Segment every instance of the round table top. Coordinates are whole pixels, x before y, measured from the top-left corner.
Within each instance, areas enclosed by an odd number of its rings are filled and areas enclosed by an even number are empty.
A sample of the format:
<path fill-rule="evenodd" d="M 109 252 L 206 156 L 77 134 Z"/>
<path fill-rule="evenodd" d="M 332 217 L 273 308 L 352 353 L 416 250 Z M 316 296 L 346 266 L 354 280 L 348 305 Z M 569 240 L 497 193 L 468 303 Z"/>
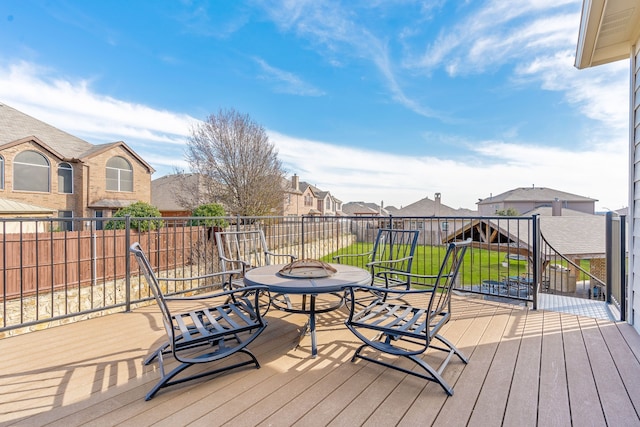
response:
<path fill-rule="evenodd" d="M 275 264 L 256 268 L 250 270 L 245 273 L 244 282 L 246 286 L 261 285 L 265 285 L 273 292 L 288 294 L 312 294 L 336 292 L 340 291 L 349 285 L 369 285 L 371 281 L 371 276 L 369 272 L 361 268 L 347 265 L 337 264 L 330 265 L 337 270 L 332 276 L 321 278 L 309 278 L 287 277 L 277 273 L 287 264 Z"/>

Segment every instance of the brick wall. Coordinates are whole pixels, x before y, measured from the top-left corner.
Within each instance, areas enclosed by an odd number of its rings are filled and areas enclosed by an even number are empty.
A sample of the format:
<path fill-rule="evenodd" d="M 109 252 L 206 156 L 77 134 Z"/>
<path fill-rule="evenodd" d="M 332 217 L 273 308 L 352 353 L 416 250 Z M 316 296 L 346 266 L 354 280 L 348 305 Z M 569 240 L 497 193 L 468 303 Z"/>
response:
<path fill-rule="evenodd" d="M 73 168 L 74 185 L 73 194 L 65 194 L 59 193 L 57 172 L 61 159 L 40 145 L 32 141 L 27 141 L 23 143 L 14 145 L 0 151 L 5 160 L 5 186 L 0 191 L 0 196 L 25 203 L 48 208 L 57 211 L 73 211 L 74 217 L 93 217 L 93 211 L 88 206 L 102 199 L 113 199 L 129 201 L 142 201 L 150 203 L 151 199 L 151 174 L 147 166 L 123 146 L 117 145 L 96 155 L 89 158 L 84 162 L 68 162 Z M 41 153 L 48 159 L 50 166 L 50 192 L 13 191 L 13 162 L 17 153 L 28 150 L 32 150 Z M 132 166 L 134 183 L 133 192 L 118 192 L 106 190 L 106 163 L 112 156 L 121 156 L 127 159 Z"/>

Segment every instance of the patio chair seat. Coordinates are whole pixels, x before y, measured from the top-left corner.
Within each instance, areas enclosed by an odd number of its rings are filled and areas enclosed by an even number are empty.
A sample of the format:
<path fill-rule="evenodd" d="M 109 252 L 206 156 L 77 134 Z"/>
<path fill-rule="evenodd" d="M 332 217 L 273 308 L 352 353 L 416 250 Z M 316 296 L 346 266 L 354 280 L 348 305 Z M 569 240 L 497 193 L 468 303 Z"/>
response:
<path fill-rule="evenodd" d="M 266 287 L 252 287 L 186 297 L 169 297 L 164 295 L 159 283 L 163 281 L 185 281 L 226 275 L 226 273 L 217 272 L 196 278 L 157 278 L 139 243 L 134 243 L 130 248 L 130 252 L 134 255 L 162 313 L 163 322 L 168 339 L 145 359 L 144 364 L 148 365 L 157 359 L 161 376 L 160 381 L 146 394 L 146 400 L 151 400 L 160 389 L 195 379 L 250 365 L 260 368 L 258 361 L 254 355 L 246 348 L 267 326 L 258 309 L 258 297 L 261 292 L 267 292 Z M 237 353 L 242 353 L 250 358 L 229 364 L 218 365 L 213 369 L 182 377 L 176 377 L 186 369 L 196 364 L 214 362 L 231 356 Z M 172 313 L 169 306 L 171 302 L 198 306 L 188 310 Z M 171 355 L 180 364 L 169 372 L 165 371 L 165 355 Z"/>
<path fill-rule="evenodd" d="M 411 281 L 417 281 L 424 286 L 426 281 L 432 281 L 431 286 L 424 289 L 383 289 L 373 286 L 352 286 L 347 289 L 351 294 L 348 298 L 349 316 L 345 324 L 363 343 L 352 356 L 352 362 L 359 358 L 410 374 L 427 380 L 439 383 L 448 395 L 453 395 L 453 388 L 442 378 L 442 373 L 454 354 L 465 364 L 469 361 L 464 354 L 457 349 L 455 345 L 439 334 L 440 329 L 448 322 L 451 316 L 451 293 L 465 253 L 470 241 L 449 244 L 437 275 L 427 275 L 409 274 Z M 420 357 L 430 348 L 448 353 L 438 368 L 433 367 Z M 421 369 L 413 370 L 404 368 L 380 356 L 387 355 L 407 358 L 416 364 Z M 362 292 L 373 294 L 365 299 L 370 302 L 361 309 L 357 300 Z"/>

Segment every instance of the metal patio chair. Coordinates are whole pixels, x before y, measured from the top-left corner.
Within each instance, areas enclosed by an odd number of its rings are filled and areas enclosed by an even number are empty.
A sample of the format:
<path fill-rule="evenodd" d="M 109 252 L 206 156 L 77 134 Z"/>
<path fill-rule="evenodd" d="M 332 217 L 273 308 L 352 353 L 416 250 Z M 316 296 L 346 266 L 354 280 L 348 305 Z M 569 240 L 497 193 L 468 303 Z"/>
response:
<path fill-rule="evenodd" d="M 292 254 L 279 254 L 269 250 L 264 233 L 260 228 L 256 230 L 216 232 L 215 237 L 219 255 L 221 271 L 229 274 L 224 284 L 230 289 L 244 288 L 244 278 L 246 271 L 258 267 L 279 263 L 289 263 L 297 259 Z M 264 316 L 268 310 L 272 298 L 262 298 L 260 308 Z M 289 306 L 288 298 L 282 295 L 274 296 Z"/>
<path fill-rule="evenodd" d="M 333 261 L 340 263 L 362 265 L 365 258 L 364 267 L 370 270 L 372 281 L 371 285 L 387 288 L 396 288 L 409 289 L 410 283 L 410 276 L 413 260 L 419 234 L 419 230 L 389 229 L 379 229 L 371 252 L 356 254 L 343 254 L 334 256 Z"/>
<path fill-rule="evenodd" d="M 130 252 L 134 255 L 161 311 L 168 340 L 146 358 L 143 364 L 147 365 L 157 359 L 161 377 L 159 381 L 148 393 L 145 400 L 150 400 L 162 388 L 248 365 L 260 366 L 255 356 L 246 347 L 268 326 L 257 309 L 259 291 L 265 291 L 266 287 L 253 287 L 192 296 L 166 297 L 159 283 L 173 281 L 186 281 L 212 278 L 228 273 L 215 273 L 204 276 L 184 278 L 159 278 L 155 274 L 139 243 L 134 243 L 130 248 Z M 213 369 L 204 372 L 200 371 L 188 376 L 175 377 L 193 365 L 218 361 L 236 354 L 243 353 L 249 356 L 249 360 L 223 365 L 215 362 Z M 171 355 L 179 364 L 169 372 L 165 372 L 165 355 Z M 173 313 L 170 309 L 170 304 L 189 304 L 191 308 L 187 311 Z M 252 297 L 247 296 L 246 290 L 253 290 Z"/>
<path fill-rule="evenodd" d="M 360 358 L 428 380 L 439 383 L 449 396 L 453 394 L 453 388 L 442 378 L 442 373 L 454 354 L 466 364 L 468 360 L 454 345 L 439 334 L 440 329 L 448 322 L 451 316 L 451 292 L 459 272 L 466 249 L 470 245 L 470 241 L 449 243 L 437 275 L 409 274 L 414 289 L 384 289 L 372 286 L 352 286 L 347 289 L 351 293 L 348 299 L 349 317 L 344 323 L 363 343 L 352 356 L 352 362 Z M 434 368 L 420 357 L 430 348 L 448 353 L 438 368 Z M 407 369 L 383 358 L 384 355 L 404 357 L 419 365 L 417 370 Z M 378 296 L 381 292 L 385 296 L 376 298 L 361 309 L 356 300 L 363 290 Z M 364 350 L 372 350 L 374 355 L 363 355 Z M 374 335 L 373 339 L 366 336 Z"/>

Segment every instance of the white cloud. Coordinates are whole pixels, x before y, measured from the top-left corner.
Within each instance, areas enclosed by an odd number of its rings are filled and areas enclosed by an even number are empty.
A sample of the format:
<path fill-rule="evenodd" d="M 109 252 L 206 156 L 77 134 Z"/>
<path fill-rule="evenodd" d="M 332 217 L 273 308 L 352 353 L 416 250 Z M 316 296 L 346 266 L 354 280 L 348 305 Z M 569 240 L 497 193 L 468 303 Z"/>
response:
<path fill-rule="evenodd" d="M 436 118 L 440 117 L 439 113 L 421 104 L 406 93 L 398 82 L 394 63 L 389 54 L 388 41 L 376 36 L 374 30 L 356 21 L 352 3 L 350 6 L 333 3 L 318 1 L 299 1 L 275 2 L 263 1 L 262 3 L 271 19 L 285 31 L 293 31 L 313 44 L 322 47 L 316 51 L 320 54 L 326 56 L 329 64 L 335 65 L 352 58 L 356 60 L 364 59 L 374 64 L 394 101 L 419 115 Z M 374 4 L 368 3 L 370 8 L 385 7 L 385 3 Z"/>
<path fill-rule="evenodd" d="M 594 131 L 603 134 L 610 134 L 614 139 L 627 132 L 629 111 L 628 90 L 629 61 L 620 61 L 586 70 L 578 70 L 573 66 L 574 52 L 567 50 L 558 52 L 554 55 L 539 56 L 517 68 L 516 77 L 538 80 L 543 89 L 563 92 L 567 101 L 577 106 L 581 113 L 590 118 L 596 120 L 594 124 Z"/>
<path fill-rule="evenodd" d="M 6 66 L 0 66 L 0 99 L 14 107 L 36 116 L 41 120 L 48 122 L 55 120 L 55 125 L 71 133 L 77 133 L 107 140 L 118 134 L 120 139 L 134 138 L 165 143 L 181 144 L 188 134 L 190 127 L 196 120 L 192 117 L 163 110 L 159 110 L 143 105 L 115 99 L 111 97 L 97 94 L 91 90 L 91 81 L 84 79 L 74 80 L 55 75 L 49 70 L 24 61 Z"/>
<path fill-rule="evenodd" d="M 255 58 L 255 60 L 261 68 L 265 74 L 263 78 L 274 82 L 274 90 L 277 92 L 295 95 L 306 96 L 320 96 L 324 95 L 324 92 L 303 81 L 301 78 L 293 73 L 279 69 L 268 64 L 267 62 L 260 58 Z"/>
<path fill-rule="evenodd" d="M 561 2 L 554 2 L 552 7 L 543 2 L 506 2 L 501 1 L 489 2 L 477 11 L 471 11 L 468 17 L 457 24 L 442 31 L 436 40 L 429 44 L 426 50 L 418 60 L 409 58 L 405 61 L 410 67 L 422 68 L 429 72 L 439 67 L 447 69 L 450 74 L 477 74 L 489 69 L 495 69 L 512 60 L 529 59 L 541 53 L 547 54 L 551 50 L 564 49 L 575 46 L 580 15 L 578 7 L 574 12 L 567 12 Z M 577 2 L 568 1 L 569 4 Z"/>
<path fill-rule="evenodd" d="M 496 193 L 520 186 L 545 186 L 600 199 L 599 205 L 615 209 L 625 204 L 627 175 L 626 168 L 613 168 L 602 174 L 603 165 L 627 165 L 626 134 L 612 141 L 594 139 L 591 150 L 576 152 L 568 150 L 521 144 L 509 144 L 498 141 L 466 141 L 475 157 L 461 161 L 427 156 L 415 157 L 352 148 L 292 137 L 270 130 L 269 134 L 289 172 L 331 193 L 345 202 L 359 200 L 378 202 L 382 200 L 387 205 L 403 206 L 438 192 L 442 193 L 443 203 L 455 208 L 464 207 L 473 209 L 478 198 L 488 197 L 487 188 Z M 61 78 L 51 79 L 48 71 L 26 63 L 0 69 L 0 80 L 12 83 L 0 86 L 0 100 L 23 111 L 62 129 L 95 142 L 83 135 L 92 135 L 108 141 L 123 140 L 163 175 L 172 172 L 174 168 L 187 168 L 182 150 L 190 126 L 195 120 L 189 116 L 113 99 L 93 92 L 87 80 L 75 82 Z M 609 114 L 620 117 L 621 112 L 601 106 L 597 99 L 604 97 L 607 104 L 619 102 L 617 98 L 606 98 L 608 89 L 589 84 L 578 96 L 587 113 L 597 117 Z M 533 68 L 553 70 L 556 59 L 529 65 Z M 565 169 L 568 162 L 581 166 L 569 175 Z M 322 153 L 323 162 L 311 153 Z M 520 71 L 526 76 L 529 67 Z M 610 72 L 618 73 L 616 66 Z"/>
<path fill-rule="evenodd" d="M 441 193 L 445 204 L 454 208 L 462 207 L 473 209 L 478 199 L 488 197 L 487 191 L 493 191 L 494 195 L 513 188 L 531 186 L 548 187 L 599 199 L 598 206 L 608 206 L 613 210 L 626 205 L 626 189 L 627 171 L 623 168 L 608 169 L 603 180 L 602 165 L 617 164 L 626 164 L 626 142 L 624 138 L 616 144 L 580 152 L 563 149 L 521 144 L 505 143 L 498 141 L 468 142 L 475 154 L 472 160 L 461 161 L 427 156 L 420 157 L 406 156 L 341 147 L 326 143 L 295 138 L 270 131 L 270 137 L 275 144 L 284 163 L 303 179 L 324 190 L 328 190 L 335 196 L 345 202 L 360 200 L 371 202 L 385 201 L 385 205 L 405 206 L 425 197 L 433 198 L 436 191 Z M 572 173 L 567 173 L 567 163 L 581 166 Z M 327 161 L 319 162 L 310 153 L 320 153 Z"/>

